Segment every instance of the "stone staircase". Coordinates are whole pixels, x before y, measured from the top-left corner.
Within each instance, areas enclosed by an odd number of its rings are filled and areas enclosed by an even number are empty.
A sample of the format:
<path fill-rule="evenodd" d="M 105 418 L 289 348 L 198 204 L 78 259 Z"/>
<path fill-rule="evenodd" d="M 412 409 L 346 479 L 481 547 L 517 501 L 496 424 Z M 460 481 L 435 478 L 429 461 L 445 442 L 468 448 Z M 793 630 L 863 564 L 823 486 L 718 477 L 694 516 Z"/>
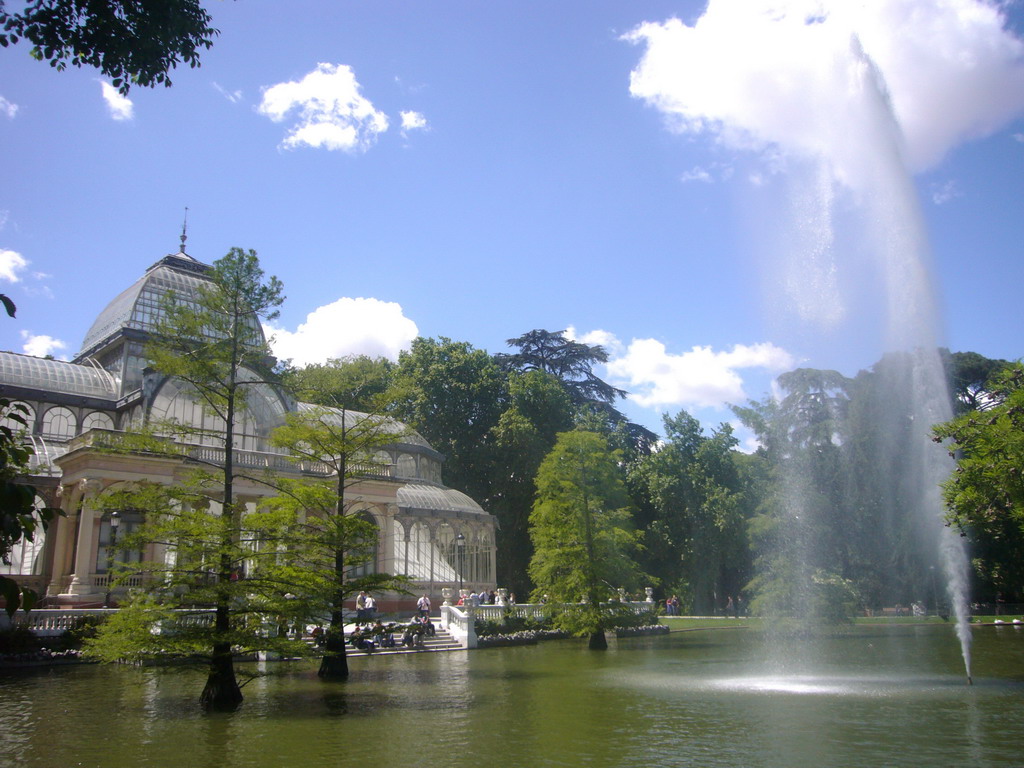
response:
<path fill-rule="evenodd" d="M 377 648 L 371 651 L 362 651 L 348 646 L 345 651 L 349 657 L 388 655 L 446 651 L 463 650 L 459 642 L 453 639 L 449 632 L 441 627 L 439 619 L 433 619 L 436 634 L 432 637 L 425 637 L 422 646 L 414 648 L 406 648 L 400 645 L 401 640 L 399 632 L 395 634 L 395 641 L 400 644 L 393 648 Z"/>

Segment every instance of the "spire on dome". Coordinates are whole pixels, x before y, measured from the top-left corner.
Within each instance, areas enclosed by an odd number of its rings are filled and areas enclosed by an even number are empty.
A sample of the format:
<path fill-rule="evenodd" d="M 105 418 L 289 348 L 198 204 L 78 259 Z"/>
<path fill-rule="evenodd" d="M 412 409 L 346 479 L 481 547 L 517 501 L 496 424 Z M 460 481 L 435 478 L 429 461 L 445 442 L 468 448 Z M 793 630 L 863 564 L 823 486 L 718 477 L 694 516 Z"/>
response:
<path fill-rule="evenodd" d="M 180 236 L 180 253 L 186 254 L 187 226 L 187 216 L 188 208 L 186 205 L 181 235 Z"/>

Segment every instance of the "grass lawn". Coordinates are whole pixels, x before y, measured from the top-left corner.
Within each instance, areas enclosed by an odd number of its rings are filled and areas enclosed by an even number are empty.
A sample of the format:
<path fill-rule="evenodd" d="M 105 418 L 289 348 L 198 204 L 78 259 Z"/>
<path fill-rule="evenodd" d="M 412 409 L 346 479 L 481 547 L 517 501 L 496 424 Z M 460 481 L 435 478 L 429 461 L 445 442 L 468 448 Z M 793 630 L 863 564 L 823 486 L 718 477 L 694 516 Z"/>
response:
<path fill-rule="evenodd" d="M 757 628 L 763 627 L 765 620 L 758 617 L 752 617 L 736 619 L 721 617 L 678 617 L 660 616 L 658 622 L 666 625 L 674 631 L 705 629 L 719 629 L 740 627 Z M 854 619 L 854 624 L 926 624 L 945 623 L 939 616 L 912 617 L 906 616 L 904 617 L 858 617 Z M 972 624 L 992 624 L 997 618 L 1008 623 L 1023 617 L 1010 615 L 1011 616 L 974 616 Z"/>

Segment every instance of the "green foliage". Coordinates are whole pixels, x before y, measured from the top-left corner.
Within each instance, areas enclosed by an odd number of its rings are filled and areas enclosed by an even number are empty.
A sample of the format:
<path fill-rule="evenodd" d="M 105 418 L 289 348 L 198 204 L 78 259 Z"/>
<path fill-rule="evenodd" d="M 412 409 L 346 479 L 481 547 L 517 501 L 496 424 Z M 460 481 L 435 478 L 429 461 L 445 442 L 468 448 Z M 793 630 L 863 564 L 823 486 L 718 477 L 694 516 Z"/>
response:
<path fill-rule="evenodd" d="M 817 569 L 807 577 L 795 571 L 793 560 L 780 560 L 775 570 L 759 572 L 752 582 L 751 587 L 756 596 L 751 603 L 750 610 L 757 615 L 776 617 L 793 617 L 803 622 L 848 623 L 855 616 L 860 597 L 853 582 L 836 574 Z"/>
<path fill-rule="evenodd" d="M 973 538 L 989 558 L 975 564 L 1001 591 L 1010 592 L 1020 589 L 1024 568 L 1021 564 L 1024 553 L 1024 365 L 1018 362 L 999 373 L 988 384 L 988 407 L 983 411 L 970 411 L 934 428 L 935 441 L 949 440 L 949 453 L 957 460 L 957 468 L 942 487 L 951 522 Z"/>
<path fill-rule="evenodd" d="M 358 516 L 358 498 L 352 499 L 347 489 L 365 477 L 381 473 L 378 457 L 386 447 L 401 439 L 404 427 L 388 417 L 319 406 L 288 415 L 285 425 L 277 429 L 272 436 L 273 444 L 287 449 L 295 460 L 324 466 L 330 470 L 330 477 L 321 481 L 282 481 L 278 483 L 280 494 L 269 503 L 272 507 L 294 517 L 289 529 L 292 538 L 283 549 L 299 567 L 291 574 L 297 595 L 308 604 L 307 616 L 330 616 L 320 675 L 326 677 L 345 677 L 348 673 L 344 640 L 344 600 L 361 590 L 407 592 L 407 578 L 380 573 L 354 575 L 354 570 L 372 560 L 375 554 L 379 531 L 374 523 Z"/>
<path fill-rule="evenodd" d="M 6 47 L 25 38 L 33 45 L 31 55 L 38 60 L 47 61 L 58 70 L 64 70 L 67 65 L 95 67 L 112 79 L 112 84 L 124 95 L 133 84 L 148 87 L 160 83 L 171 86 L 169 71 L 182 63 L 194 68 L 198 66 L 200 49 L 209 49 L 218 31 L 209 26 L 212 19 L 197 0 L 29 0 L 16 12 L 9 12 L 0 1 L 0 47 Z"/>
<path fill-rule="evenodd" d="M 150 658 L 210 659 L 215 645 L 222 642 L 239 651 L 271 650 L 296 654 L 305 648 L 278 636 L 277 627 L 303 621 L 308 614 L 306 604 L 290 598 L 288 590 L 302 569 L 281 555 L 281 547 L 292 540 L 292 516 L 273 510 L 246 514 L 218 514 L 207 496 L 218 481 L 211 473 L 195 471 L 179 485 L 125 484 L 97 498 L 95 507 L 103 513 L 142 514 L 143 524 L 119 539 L 117 548 L 128 551 L 152 546 L 160 556 L 140 562 L 118 563 L 113 575 L 116 586 L 143 581 L 145 590 L 129 590 L 119 612 L 85 643 L 88 656 L 102 661 L 139 660 Z M 215 622 L 215 608 L 229 604 L 228 621 L 220 627 Z"/>
<path fill-rule="evenodd" d="M 488 510 L 499 519 L 498 576 L 499 582 L 522 594 L 529 592 L 529 583 L 526 577 L 528 564 L 532 555 L 532 545 L 529 533 L 529 518 L 535 494 L 535 478 L 541 462 L 554 445 L 558 433 L 572 428 L 573 408 L 570 398 L 560 383 L 549 374 L 536 370 L 524 373 L 511 372 L 508 377 L 508 404 L 492 431 L 496 459 Z"/>
<path fill-rule="evenodd" d="M 19 480 L 30 472 L 29 464 L 34 452 L 30 445 L 22 441 L 22 434 L 29 426 L 26 418 L 27 408 L 22 404 L 0 397 L 0 561 L 9 565 L 12 548 L 22 540 L 33 541 L 38 533 L 45 531 L 54 518 L 62 513 L 60 509 L 36 506 L 36 488 Z M 34 591 L 5 576 L 0 576 L 0 595 L 4 599 L 6 612 L 12 616 L 19 608 L 31 610 L 38 598 Z"/>
<path fill-rule="evenodd" d="M 434 448 L 446 456 L 445 474 L 448 484 L 484 503 L 490 498 L 492 482 L 498 470 L 495 463 L 493 430 L 502 412 L 506 389 L 506 378 L 485 351 L 475 349 L 469 344 L 442 337 L 438 340 L 421 338 L 415 339 L 410 350 L 400 355 L 391 394 L 393 414 L 423 435 Z"/>
<path fill-rule="evenodd" d="M 395 364 L 385 358 L 361 355 L 337 359 L 331 359 L 322 364 L 311 364 L 302 368 L 286 370 L 282 383 L 302 401 L 327 406 L 342 407 L 370 413 L 381 412 L 386 404 L 386 394 L 391 384 Z"/>
<path fill-rule="evenodd" d="M 0 654 L 18 654 L 31 653 L 40 649 L 40 644 L 38 639 L 32 631 L 26 627 L 17 626 L 11 629 L 0 631 Z"/>
<path fill-rule="evenodd" d="M 534 551 L 529 571 L 535 585 L 534 597 L 546 596 L 555 603 L 564 605 L 584 601 L 586 606 L 559 612 L 571 614 L 564 619 L 555 619 L 561 627 L 578 633 L 588 626 L 591 633 L 602 626 L 603 618 L 599 604 L 612 595 L 617 587 L 635 588 L 642 576 L 633 558 L 639 546 L 638 534 L 633 530 L 627 496 L 616 452 L 610 450 L 605 439 L 596 433 L 577 431 L 560 434 L 555 446 L 542 463 L 537 475 L 537 496 L 530 519 Z"/>
<path fill-rule="evenodd" d="M 594 365 L 608 362 L 608 352 L 600 345 L 590 345 L 565 337 L 565 331 L 552 332 L 540 329 L 535 329 L 519 337 L 506 340 L 508 345 L 520 349 L 516 354 L 497 353 L 493 358 L 503 370 L 524 372 L 537 371 L 547 373 L 561 383 L 578 413 L 598 416 L 614 429 L 621 429 L 635 452 L 647 453 L 655 443 L 658 437 L 642 426 L 628 421 L 613 405 L 619 399 L 625 397 L 626 392 L 605 382 L 593 372 Z M 592 424 L 579 424 L 580 428 L 598 432 Z"/>
<path fill-rule="evenodd" d="M 500 620 L 475 619 L 475 631 L 478 637 L 485 637 L 508 634 L 519 632 L 549 629 L 553 626 L 549 619 L 526 616 L 506 616 Z"/>
<path fill-rule="evenodd" d="M 519 352 L 512 354 L 495 354 L 495 360 L 505 369 L 525 372 L 534 370 L 548 373 L 563 383 L 576 405 L 595 402 L 609 404 L 626 395 L 625 391 L 609 385 L 593 373 L 593 365 L 608 362 L 607 351 L 599 345 L 590 345 L 567 338 L 564 331 L 553 332 L 537 329 L 516 338 L 506 340 L 508 345 L 519 348 Z"/>
<path fill-rule="evenodd" d="M 992 378 L 1011 365 L 1007 360 L 991 359 L 974 352 L 961 352 L 951 353 L 943 348 L 942 354 L 953 397 L 955 416 L 965 412 L 981 410 L 985 407 L 990 396 L 988 385 Z"/>
<path fill-rule="evenodd" d="M 677 585 L 691 597 L 694 610 L 707 614 L 714 610 L 716 595 L 737 594 L 750 575 L 750 562 L 742 484 L 735 454 L 736 440 L 727 424 L 707 437 L 696 419 L 683 411 L 673 417 L 664 417 L 666 440 L 660 450 L 640 458 L 628 467 L 628 486 L 638 508 L 637 521 L 643 530 L 645 546 L 643 560 L 646 569 L 667 583 Z"/>
<path fill-rule="evenodd" d="M 167 294 L 145 351 L 158 373 L 185 383 L 187 392 L 215 418 L 202 428 L 190 424 L 156 425 L 186 442 L 219 443 L 224 449 L 220 459 L 188 459 L 209 468 L 188 477 L 180 487 L 168 488 L 142 485 L 111 493 L 104 508 L 142 511 L 146 521 L 134 535 L 124 537 L 123 546 L 159 546 L 175 556 L 129 565 L 124 571 L 141 575 L 156 588 L 152 599 L 134 595 L 129 601 L 128 615 L 141 617 L 132 625 L 127 618 L 100 633 L 90 648 L 100 657 L 108 659 L 136 644 L 141 655 L 152 651 L 149 628 L 164 620 L 161 612 L 178 607 L 207 606 L 214 608 L 213 625 L 176 630 L 168 654 L 195 656 L 208 652 L 210 674 L 200 701 L 206 709 L 234 709 L 243 699 L 233 669 L 233 648 L 264 648 L 277 642 L 256 632 L 265 615 L 276 615 L 287 621 L 295 611 L 286 601 L 274 545 L 264 545 L 263 538 L 275 541 L 286 524 L 269 515 L 246 515 L 234 498 L 236 425 L 244 414 L 252 388 L 273 386 L 269 352 L 260 323 L 274 318 L 283 299 L 281 282 L 275 277 L 266 278 L 254 251 L 233 248 L 210 268 L 207 281 L 189 295 Z M 251 570 L 266 574 L 259 582 L 242 579 Z M 208 514 L 210 499 L 218 499 L 216 513 Z M 105 656 L 101 646 L 115 649 Z"/>

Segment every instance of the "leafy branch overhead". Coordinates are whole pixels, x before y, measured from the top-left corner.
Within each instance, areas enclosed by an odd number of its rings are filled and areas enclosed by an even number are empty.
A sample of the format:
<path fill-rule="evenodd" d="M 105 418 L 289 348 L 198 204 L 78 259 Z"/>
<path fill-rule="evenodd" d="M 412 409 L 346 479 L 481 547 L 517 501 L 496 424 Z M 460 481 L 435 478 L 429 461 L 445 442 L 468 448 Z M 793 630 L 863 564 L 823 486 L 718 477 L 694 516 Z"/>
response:
<path fill-rule="evenodd" d="M 8 11 L 5 3 L 0 0 L 0 46 L 7 47 L 24 39 L 32 44 L 31 55 L 62 72 L 68 65 L 93 67 L 112 78 L 112 84 L 124 95 L 132 85 L 151 87 L 157 84 L 172 85 L 169 72 L 180 63 L 194 68 L 200 65 L 200 51 L 213 47 L 213 38 L 220 32 L 210 26 L 212 18 L 197 0 L 30 0 L 18 11 Z"/>

